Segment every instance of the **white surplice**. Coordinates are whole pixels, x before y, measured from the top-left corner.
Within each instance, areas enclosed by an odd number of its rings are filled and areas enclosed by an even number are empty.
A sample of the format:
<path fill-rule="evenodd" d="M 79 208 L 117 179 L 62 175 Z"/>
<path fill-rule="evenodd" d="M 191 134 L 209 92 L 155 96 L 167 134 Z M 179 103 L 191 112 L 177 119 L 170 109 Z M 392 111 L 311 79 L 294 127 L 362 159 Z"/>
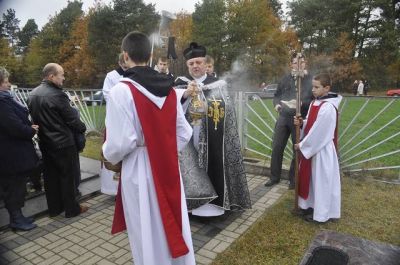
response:
<path fill-rule="evenodd" d="M 182 233 L 186 244 L 189 249 L 189 253 L 176 259 L 172 258 L 169 251 L 158 204 L 148 153 L 141 126 L 131 92 L 128 86 L 123 83 L 119 83 L 111 90 L 107 103 L 106 121 L 107 133 L 107 138 L 103 146 L 103 152 L 106 159 L 113 163 L 123 161 L 122 168 L 121 185 L 122 199 L 129 240 L 133 255 L 135 265 L 195 265 L 195 261 L 185 197 L 181 177 L 181 202 L 182 224 Z M 182 149 L 190 140 L 192 133 L 191 127 L 186 120 L 179 101 L 177 101 L 177 122 L 176 126 L 178 150 Z M 160 108 L 164 104 L 166 97 L 156 97 L 137 83 L 123 77 L 122 81 L 132 82 L 137 89 Z"/>
<path fill-rule="evenodd" d="M 336 110 L 342 98 L 339 94 L 337 98 L 322 99 L 326 102 L 320 108 L 316 119 L 308 134 L 300 141 L 300 150 L 306 159 L 312 159 L 312 175 L 310 180 L 309 197 L 305 200 L 299 196 L 298 206 L 303 209 L 314 208 L 313 220 L 320 222 L 328 221 L 331 218 L 340 218 L 341 200 L 341 193 L 340 172 L 338 158 L 335 146 L 333 142 L 337 116 Z M 317 106 L 321 104 L 321 100 L 315 100 L 313 104 Z M 307 120 L 304 121 L 302 129 L 306 127 Z"/>
<path fill-rule="evenodd" d="M 100 171 L 101 192 L 105 194 L 111 195 L 115 195 L 117 194 L 118 182 L 118 178 L 114 178 L 114 177 L 117 173 L 107 169 L 103 166 L 102 167 Z M 108 97 L 110 92 L 112 87 L 113 87 L 119 82 L 122 77 L 115 69 L 107 74 L 104 81 L 102 90 L 103 92 L 103 96 L 107 103 Z"/>

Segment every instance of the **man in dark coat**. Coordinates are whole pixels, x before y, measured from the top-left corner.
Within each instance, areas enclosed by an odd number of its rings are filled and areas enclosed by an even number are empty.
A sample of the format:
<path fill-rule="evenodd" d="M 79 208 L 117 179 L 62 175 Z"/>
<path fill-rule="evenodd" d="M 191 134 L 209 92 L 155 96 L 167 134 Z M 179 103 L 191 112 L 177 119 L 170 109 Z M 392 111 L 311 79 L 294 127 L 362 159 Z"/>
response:
<path fill-rule="evenodd" d="M 270 180 L 265 183 L 265 186 L 269 187 L 280 182 L 282 169 L 283 154 L 289 138 L 291 136 L 293 144 L 295 141 L 295 127 L 293 123 L 293 118 L 296 114 L 296 105 L 295 101 L 296 97 L 296 91 L 295 76 L 290 73 L 282 78 L 278 85 L 277 90 L 274 96 L 273 102 L 275 109 L 279 114 L 278 118 L 275 125 L 274 135 L 272 144 L 271 165 L 271 175 Z M 313 98 L 312 93 L 312 78 L 310 74 L 306 73 L 301 82 L 301 115 L 304 119 L 307 114 L 309 106 Z M 291 162 L 289 173 L 289 189 L 294 189 L 294 156 Z M 299 68 L 296 54 L 293 54 L 290 65 L 292 72 L 297 70 Z M 300 58 L 300 69 L 305 70 L 306 64 L 304 58 Z"/>
<path fill-rule="evenodd" d="M 76 199 L 76 183 L 75 185 L 77 163 L 79 163 L 79 158 L 77 155 L 77 149 L 74 137 L 74 133 L 81 133 L 85 132 L 86 128 L 84 123 L 80 121 L 76 111 L 71 107 L 68 96 L 62 90 L 62 86 L 64 79 L 64 71 L 62 67 L 55 63 L 48 63 L 43 70 L 43 82 L 31 92 L 29 96 L 28 103 L 32 118 L 41 128 L 39 132 L 40 146 L 43 156 L 44 168 L 43 177 L 48 207 L 50 216 L 56 216 L 65 211 L 65 217 L 73 217 L 87 211 L 88 208 L 79 204 Z"/>

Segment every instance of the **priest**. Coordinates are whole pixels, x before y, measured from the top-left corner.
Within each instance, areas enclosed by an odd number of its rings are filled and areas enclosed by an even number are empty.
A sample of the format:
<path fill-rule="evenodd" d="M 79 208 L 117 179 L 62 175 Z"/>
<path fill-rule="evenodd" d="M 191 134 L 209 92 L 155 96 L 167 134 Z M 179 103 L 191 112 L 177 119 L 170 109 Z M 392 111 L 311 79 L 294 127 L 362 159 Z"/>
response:
<path fill-rule="evenodd" d="M 111 89 L 108 99 L 106 120 L 107 136 L 102 148 L 105 159 L 114 164 L 122 162 L 121 176 L 119 183 L 112 229 L 113 234 L 127 229 L 130 244 L 135 265 L 195 265 L 194 254 L 185 198 L 178 163 L 178 151 L 190 140 L 192 129 L 186 120 L 176 95 L 171 77 L 159 73 L 147 66 L 151 52 L 150 40 L 144 34 L 137 32 L 131 32 L 126 35 L 122 42 L 122 49 L 125 61 L 128 67 L 119 83 Z"/>
<path fill-rule="evenodd" d="M 189 75 L 178 77 L 175 81 L 176 90 L 186 114 L 186 118 L 193 125 L 193 136 L 190 142 L 181 153 L 180 164 L 188 206 L 193 215 L 204 216 L 220 216 L 227 210 L 239 210 L 251 208 L 249 192 L 243 163 L 234 107 L 227 94 L 227 82 L 206 74 L 206 49 L 193 41 L 184 52 Z"/>

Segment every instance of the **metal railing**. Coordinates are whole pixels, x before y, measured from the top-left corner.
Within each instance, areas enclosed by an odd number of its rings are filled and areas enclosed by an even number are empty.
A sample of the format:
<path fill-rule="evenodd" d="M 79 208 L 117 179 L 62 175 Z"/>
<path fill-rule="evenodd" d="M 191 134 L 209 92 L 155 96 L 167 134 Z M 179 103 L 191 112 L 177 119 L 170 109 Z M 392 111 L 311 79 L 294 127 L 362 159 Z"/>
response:
<path fill-rule="evenodd" d="M 342 172 L 346 174 L 370 176 L 394 183 L 400 184 L 400 98 L 388 97 L 368 97 L 344 96 L 339 109 L 339 159 Z M 240 135 L 243 149 L 247 156 L 251 156 L 263 159 L 269 167 L 272 149 L 272 141 L 277 114 L 274 109 L 271 98 L 261 98 L 259 93 L 253 92 L 239 92 L 235 99 L 237 108 L 239 128 L 242 128 Z M 293 153 L 291 139 L 289 140 L 284 153 L 284 167 L 289 167 Z"/>
<path fill-rule="evenodd" d="M 71 105 L 79 110 L 81 120 L 85 123 L 88 132 L 93 132 L 102 133 L 105 127 L 104 121 L 105 115 L 105 101 L 100 89 L 65 89 L 65 93 L 69 96 Z M 29 92 L 33 89 L 23 88 L 16 88 L 14 92 L 19 101 L 25 105 L 28 97 Z"/>

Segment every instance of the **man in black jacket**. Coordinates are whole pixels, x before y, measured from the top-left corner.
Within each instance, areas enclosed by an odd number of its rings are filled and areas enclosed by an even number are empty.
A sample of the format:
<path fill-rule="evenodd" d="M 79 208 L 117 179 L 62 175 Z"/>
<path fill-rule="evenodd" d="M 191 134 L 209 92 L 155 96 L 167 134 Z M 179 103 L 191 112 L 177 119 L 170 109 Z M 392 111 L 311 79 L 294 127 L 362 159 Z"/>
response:
<path fill-rule="evenodd" d="M 283 156 L 285 147 L 286 147 L 289 136 L 291 136 L 293 144 L 295 141 L 295 127 L 293 123 L 293 118 L 297 112 L 295 108 L 296 90 L 295 78 L 291 72 L 282 78 L 278 85 L 277 90 L 274 96 L 273 102 L 275 109 L 279 114 L 275 127 L 272 145 L 271 164 L 271 176 L 269 181 L 264 184 L 268 187 L 280 182 Z M 312 95 L 312 78 L 310 74 L 306 73 L 301 83 L 301 115 L 304 119 L 307 114 L 309 106 L 313 98 Z M 294 189 L 294 158 L 292 158 L 289 174 L 289 189 Z M 292 55 L 290 67 L 292 71 L 296 71 L 298 68 L 298 62 L 295 54 Z M 305 70 L 306 64 L 304 58 L 300 58 L 299 62 L 301 63 L 300 68 L 301 69 Z"/>
<path fill-rule="evenodd" d="M 88 208 L 79 204 L 76 199 L 75 179 L 76 169 L 80 160 L 77 156 L 77 149 L 74 138 L 74 133 L 83 133 L 86 129 L 85 124 L 81 122 L 77 113 L 70 105 L 68 96 L 62 90 L 63 81 L 65 80 L 63 67 L 55 63 L 48 63 L 43 70 L 43 82 L 31 92 L 28 100 L 28 104 L 31 115 L 36 124 L 40 126 L 39 136 L 44 165 L 44 183 L 48 207 L 50 216 L 56 216 L 65 210 L 65 217 L 73 217 L 87 211 Z"/>

